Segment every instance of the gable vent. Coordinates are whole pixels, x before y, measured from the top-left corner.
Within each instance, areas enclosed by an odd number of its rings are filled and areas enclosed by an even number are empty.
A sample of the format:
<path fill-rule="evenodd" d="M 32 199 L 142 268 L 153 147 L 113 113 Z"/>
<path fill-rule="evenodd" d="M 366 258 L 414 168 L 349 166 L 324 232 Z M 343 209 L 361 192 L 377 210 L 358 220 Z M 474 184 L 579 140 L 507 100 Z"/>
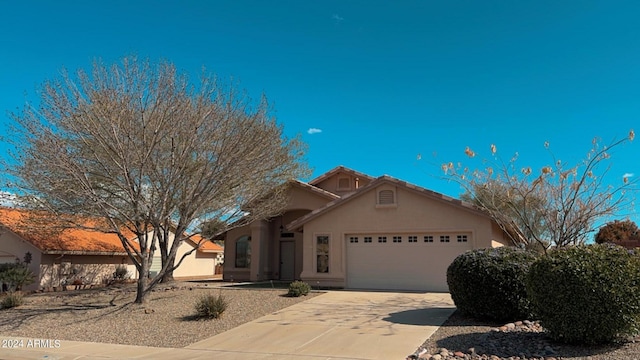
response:
<path fill-rule="evenodd" d="M 348 178 L 339 178 L 338 181 L 338 190 L 350 190 L 351 186 L 350 185 L 350 179 Z"/>
<path fill-rule="evenodd" d="M 379 204 L 383 205 L 388 204 L 393 204 L 395 203 L 394 198 L 394 192 L 391 190 L 381 190 L 379 193 Z"/>

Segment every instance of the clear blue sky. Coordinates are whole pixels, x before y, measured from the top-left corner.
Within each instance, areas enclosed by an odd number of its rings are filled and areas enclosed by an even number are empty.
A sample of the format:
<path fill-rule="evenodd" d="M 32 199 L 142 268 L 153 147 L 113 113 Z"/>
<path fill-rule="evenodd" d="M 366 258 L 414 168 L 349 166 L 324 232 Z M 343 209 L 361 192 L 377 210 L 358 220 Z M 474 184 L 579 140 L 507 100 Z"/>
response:
<path fill-rule="evenodd" d="M 640 1 L 370 1 L 55 1 L 0 1 L 0 130 L 5 134 L 10 118 L 4 114 L 36 99 L 35 89 L 45 80 L 57 76 L 61 68 L 89 68 L 94 57 L 111 63 L 126 55 L 170 60 L 180 69 L 197 75 L 202 66 L 224 79 L 233 78 L 256 99 L 265 92 L 288 136 L 301 134 L 309 146 L 307 159 L 316 176 L 340 164 L 375 176 L 386 174 L 456 197 L 461 189 L 438 178 L 441 162 L 467 161 L 463 151 L 468 145 L 482 157 L 488 156 L 490 144 L 495 144 L 507 161 L 516 150 L 521 155 L 521 164 L 539 167 L 551 161 L 542 145 L 547 140 L 557 157 L 574 162 L 589 150 L 593 136 L 601 136 L 605 142 L 626 136 L 631 127 L 640 132 Z M 623 174 L 640 174 L 637 140 L 613 153 L 612 181 L 621 181 Z"/>

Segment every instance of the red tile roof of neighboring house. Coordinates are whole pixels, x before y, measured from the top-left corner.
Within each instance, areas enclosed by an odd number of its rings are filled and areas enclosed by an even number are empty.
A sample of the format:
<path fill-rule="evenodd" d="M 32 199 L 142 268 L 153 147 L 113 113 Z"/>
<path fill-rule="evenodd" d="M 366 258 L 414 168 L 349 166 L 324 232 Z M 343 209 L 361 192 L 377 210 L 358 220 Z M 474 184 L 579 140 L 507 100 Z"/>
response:
<path fill-rule="evenodd" d="M 45 253 L 68 253 L 91 254 L 97 255 L 102 254 L 126 254 L 119 238 L 116 234 L 87 229 L 77 228 L 60 229 L 49 222 L 53 219 L 45 214 L 31 211 L 9 208 L 0 208 L 0 224 L 7 228 L 32 244 Z M 193 235 L 190 239 L 191 245 L 195 246 L 202 241 L 198 251 L 207 252 L 224 252 L 222 247 L 197 235 Z M 127 229 L 122 229 L 123 233 L 129 239 L 134 239 L 135 235 Z M 96 227 L 97 220 L 84 222 L 86 228 Z M 137 241 L 131 243 L 137 246 Z"/>
<path fill-rule="evenodd" d="M 45 253 L 62 253 L 73 252 L 90 254 L 125 254 L 121 241 L 116 234 L 78 228 L 60 229 L 49 223 L 50 217 L 30 211 L 6 208 L 0 208 L 0 223 L 7 228 L 32 244 Z M 96 221 L 85 221 L 86 227 L 95 227 Z"/>
<path fill-rule="evenodd" d="M 224 252 L 224 249 L 220 246 L 213 242 L 204 238 L 197 234 L 190 237 L 189 240 L 195 245 L 201 244 L 197 251 L 220 253 Z"/>

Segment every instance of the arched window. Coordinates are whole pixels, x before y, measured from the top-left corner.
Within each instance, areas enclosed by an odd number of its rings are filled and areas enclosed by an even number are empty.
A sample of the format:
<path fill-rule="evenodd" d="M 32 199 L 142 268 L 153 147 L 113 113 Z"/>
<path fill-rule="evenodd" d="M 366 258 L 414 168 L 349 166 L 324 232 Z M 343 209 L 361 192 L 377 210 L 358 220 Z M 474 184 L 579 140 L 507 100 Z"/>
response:
<path fill-rule="evenodd" d="M 235 245 L 236 245 L 235 262 L 235 268 L 249 268 L 251 263 L 251 237 L 246 235 L 237 239 Z"/>

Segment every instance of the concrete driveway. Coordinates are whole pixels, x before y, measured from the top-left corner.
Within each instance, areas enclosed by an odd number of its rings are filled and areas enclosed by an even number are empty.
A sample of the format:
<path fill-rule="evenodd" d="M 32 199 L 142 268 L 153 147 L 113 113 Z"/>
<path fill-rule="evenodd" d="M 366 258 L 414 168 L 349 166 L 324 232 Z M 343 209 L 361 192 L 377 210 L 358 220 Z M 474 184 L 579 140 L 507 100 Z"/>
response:
<path fill-rule="evenodd" d="M 410 354 L 442 324 L 455 309 L 449 294 L 429 293 L 331 291 L 324 294 L 245 324 L 233 329 L 183 348 L 162 348 L 69 341 L 62 341 L 59 348 L 32 348 L 21 346 L 10 348 L 0 348 L 0 359 L 16 359 L 81 360 L 106 359 L 203 360 L 207 359 L 226 360 L 250 359 L 277 360 L 383 359 L 387 360 L 404 359 Z M 26 345 L 29 339 L 5 337 L 2 342 L 22 341 Z"/>
<path fill-rule="evenodd" d="M 430 293 L 367 292 L 359 291 L 332 291 L 261 318 L 189 346 L 185 349 L 213 351 L 216 359 L 332 359 L 403 359 L 410 354 L 448 318 L 455 308 L 449 294 Z"/>

